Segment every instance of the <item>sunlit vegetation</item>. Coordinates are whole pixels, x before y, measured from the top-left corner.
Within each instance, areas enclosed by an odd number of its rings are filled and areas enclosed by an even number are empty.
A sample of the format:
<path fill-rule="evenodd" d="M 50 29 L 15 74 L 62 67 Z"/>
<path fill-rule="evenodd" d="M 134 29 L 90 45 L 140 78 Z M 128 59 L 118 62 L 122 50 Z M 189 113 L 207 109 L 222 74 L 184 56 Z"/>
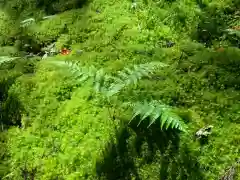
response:
<path fill-rule="evenodd" d="M 62 179 L 118 180 L 131 179 L 191 180 L 240 179 L 240 56 L 240 1 L 220 0 L 161 0 L 139 0 L 135 1 L 123 0 L 91 0 L 59 0 L 10 0 L 0 2 L 0 124 L 0 179 L 13 180 L 41 179 L 45 180 Z"/>

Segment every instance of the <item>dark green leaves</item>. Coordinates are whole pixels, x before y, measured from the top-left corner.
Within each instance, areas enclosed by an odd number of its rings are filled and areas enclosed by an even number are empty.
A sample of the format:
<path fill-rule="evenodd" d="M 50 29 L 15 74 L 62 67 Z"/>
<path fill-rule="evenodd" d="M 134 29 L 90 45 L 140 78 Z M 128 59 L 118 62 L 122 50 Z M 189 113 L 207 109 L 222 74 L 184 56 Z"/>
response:
<path fill-rule="evenodd" d="M 146 102 L 137 102 L 137 103 L 133 105 L 133 115 L 129 123 L 131 123 L 132 120 L 136 119 L 137 116 L 140 116 L 140 119 L 138 124 L 139 126 L 141 122 L 147 119 L 151 120 L 148 126 L 149 127 L 158 120 L 160 121 L 160 128 L 163 129 L 177 129 L 183 131 L 185 131 L 184 125 L 179 116 L 173 112 L 171 107 L 163 104 L 161 102 L 157 101 L 153 101 L 149 102 L 145 101 Z"/>

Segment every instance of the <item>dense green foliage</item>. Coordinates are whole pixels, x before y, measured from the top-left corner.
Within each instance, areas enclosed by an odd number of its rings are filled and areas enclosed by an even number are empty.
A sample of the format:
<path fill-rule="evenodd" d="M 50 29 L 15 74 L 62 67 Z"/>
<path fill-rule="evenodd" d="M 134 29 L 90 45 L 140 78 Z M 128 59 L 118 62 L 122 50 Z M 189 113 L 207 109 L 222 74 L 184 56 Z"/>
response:
<path fill-rule="evenodd" d="M 87 2 L 82 0 L 58 1 L 9 0 L 1 2 L 0 23 L 0 43 L 1 47 L 0 72 L 0 178 L 13 180 L 28 179 L 111 179 L 170 179 L 211 180 L 220 178 L 232 166 L 236 171 L 235 179 L 240 179 L 239 164 L 236 163 L 240 153 L 240 47 L 240 12 L 240 1 L 220 0 L 182 0 L 170 1 L 140 0 L 131 2 L 127 0 L 117 1 L 94 0 Z M 212 132 L 204 139 L 195 138 L 195 132 L 207 125 L 213 125 Z M 67 55 L 57 54 L 63 48 L 71 49 L 71 53 Z M 40 59 L 44 55 L 45 59 Z"/>

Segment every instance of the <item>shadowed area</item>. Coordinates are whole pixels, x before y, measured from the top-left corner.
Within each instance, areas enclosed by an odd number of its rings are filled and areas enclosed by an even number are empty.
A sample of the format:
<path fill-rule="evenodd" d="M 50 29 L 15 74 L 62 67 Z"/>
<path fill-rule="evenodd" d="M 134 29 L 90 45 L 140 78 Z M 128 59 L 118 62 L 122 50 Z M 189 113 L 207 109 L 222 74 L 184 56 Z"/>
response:
<path fill-rule="evenodd" d="M 187 146 L 184 145 L 180 147 L 179 144 L 180 140 L 179 135 L 176 131 L 171 130 L 165 131 L 160 130 L 158 123 L 148 128 L 144 122 L 137 127 L 136 124 L 132 124 L 130 128 L 123 129 L 119 134 L 117 144 L 110 146 L 110 152 L 105 155 L 105 160 L 97 166 L 99 176 L 104 177 L 109 180 L 119 179 L 144 179 L 148 178 L 153 179 L 159 179 L 163 180 L 168 179 L 180 179 L 184 180 L 186 179 L 199 180 L 203 178 L 202 173 L 196 158 L 192 156 Z M 156 164 L 157 163 L 159 168 L 145 169 L 146 165 Z"/>

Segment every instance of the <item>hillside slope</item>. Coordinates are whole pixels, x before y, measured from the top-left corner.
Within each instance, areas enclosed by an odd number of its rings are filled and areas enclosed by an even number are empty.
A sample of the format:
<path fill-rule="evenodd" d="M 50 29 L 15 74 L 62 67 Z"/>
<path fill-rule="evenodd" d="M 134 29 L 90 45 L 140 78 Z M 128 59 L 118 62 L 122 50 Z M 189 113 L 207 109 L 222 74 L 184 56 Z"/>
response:
<path fill-rule="evenodd" d="M 240 84 L 239 15 L 240 2 L 214 0 L 198 1 L 188 0 L 166 1 L 142 0 L 132 2 L 127 0 L 117 1 L 94 0 L 79 6 L 73 1 L 69 4 L 49 5 L 50 8 L 35 7 L 32 1 L 16 12 L 9 11 L 9 7 L 5 6 L 0 21 L 4 28 L 0 31 L 3 56 L 19 56 L 21 60 L 0 63 L 5 78 L 0 79 L 1 89 L 1 121 L 3 133 L 0 173 L 0 177 L 13 180 L 28 179 L 136 179 L 173 179 L 205 180 L 217 179 L 224 175 L 227 169 L 234 165 L 236 170 L 235 179 L 240 179 L 237 163 L 240 152 Z M 146 106 L 140 110 L 146 113 L 135 118 L 130 122 L 133 111 L 125 105 L 129 105 L 139 102 L 158 102 L 163 107 L 159 120 L 149 125 L 154 115 L 151 106 Z M 198 130 L 209 125 L 213 126 L 210 136 L 198 139 L 195 134 Z M 186 130 L 180 132 L 173 123 L 177 119 Z M 148 69 L 152 62 L 163 65 L 159 68 Z M 62 48 L 67 48 L 72 53 L 65 55 Z M 39 54 L 43 56 L 47 52 L 47 58 L 40 60 Z M 38 56 L 33 58 L 25 57 L 31 53 Z M 56 47 L 47 49 L 53 42 Z M 137 71 L 139 67 L 148 72 Z M 31 8 L 33 13 L 28 13 Z M 25 71 L 30 67 L 31 71 Z"/>

